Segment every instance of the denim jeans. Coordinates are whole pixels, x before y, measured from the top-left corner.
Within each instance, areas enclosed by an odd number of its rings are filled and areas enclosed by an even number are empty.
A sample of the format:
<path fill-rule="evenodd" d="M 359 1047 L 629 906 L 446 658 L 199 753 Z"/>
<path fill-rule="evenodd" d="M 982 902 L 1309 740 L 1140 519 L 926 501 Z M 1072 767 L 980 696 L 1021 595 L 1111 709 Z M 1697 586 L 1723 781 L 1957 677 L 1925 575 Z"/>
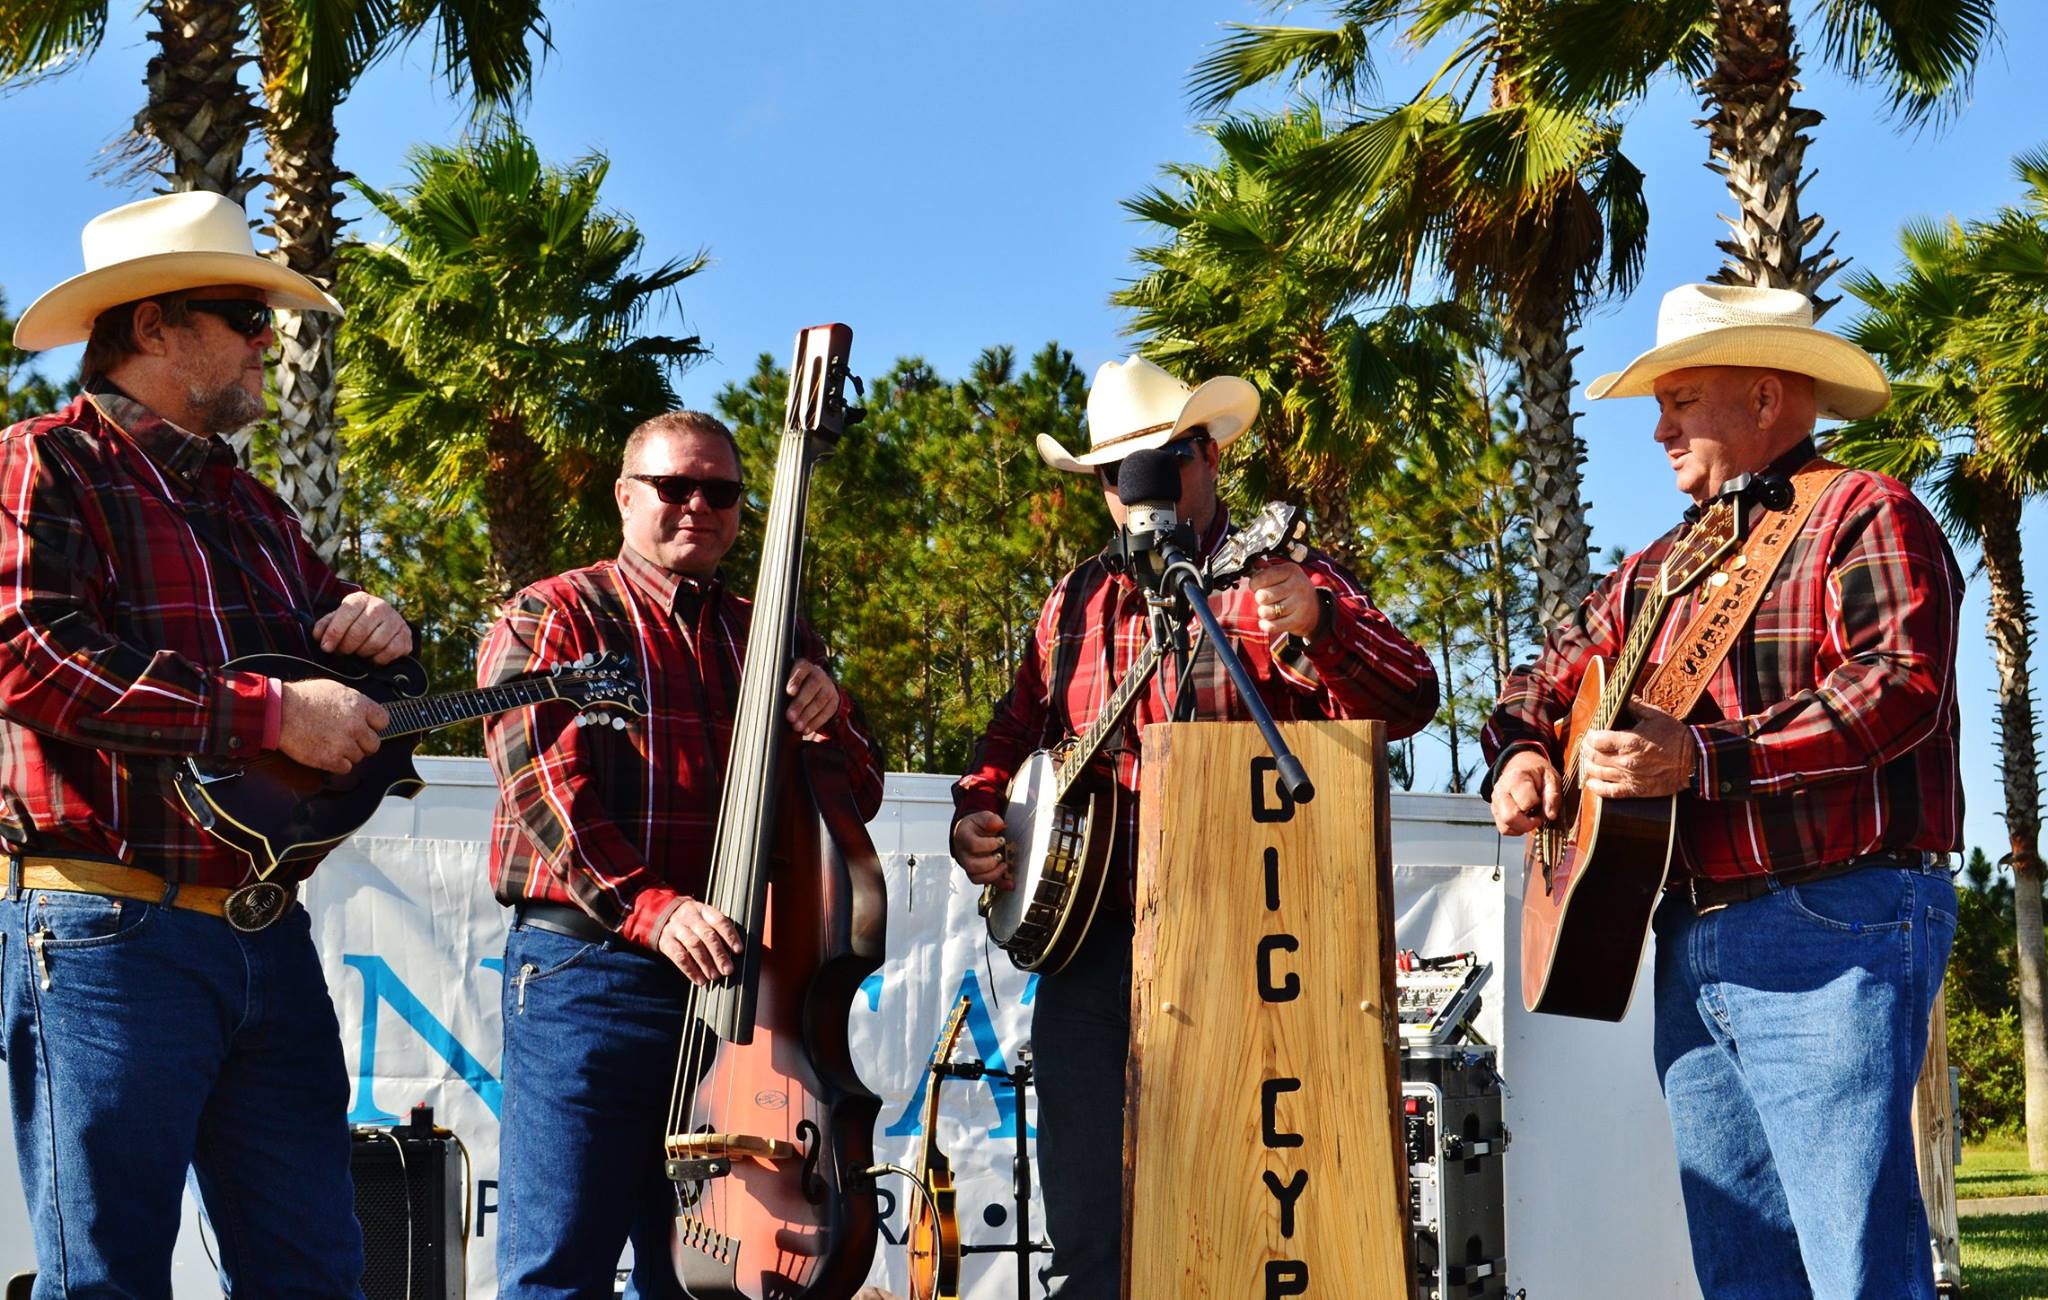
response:
<path fill-rule="evenodd" d="M 1060 1300 L 1118 1300 L 1122 1275 L 1122 1189 L 1126 1059 L 1129 1051 L 1132 930 L 1129 916 L 1103 913 L 1066 968 L 1039 979 L 1033 1007 L 1032 1040 L 1038 1090 L 1038 1168 L 1051 1248 L 1048 1297 Z"/>
<path fill-rule="evenodd" d="M 505 957 L 503 1100 L 500 1130 L 499 1296 L 505 1300 L 610 1296 L 623 1247 L 630 1238 L 635 1261 L 628 1295 L 679 1300 L 684 1297 L 669 1255 L 677 1195 L 663 1168 L 665 1131 L 683 1029 L 688 981 L 670 961 L 616 941 L 594 943 L 515 922 L 508 934 Z"/>
<path fill-rule="evenodd" d="M 1706 1300 L 1933 1300 L 1930 1236 L 1919 1192 L 1912 1134 L 1914 1091 L 1925 1051 L 1930 1014 L 1955 936 L 1956 897 L 1947 875 L 1875 866 L 1771 892 L 1700 917 L 1675 893 L 1657 912 L 1655 1061 L 1671 1115 L 1695 1268 Z"/>
<path fill-rule="evenodd" d="M 239 1297 L 358 1297 L 364 1259 L 351 1188 L 347 1077 L 335 1015 L 304 910 L 295 906 L 267 930 L 245 935 L 203 913 L 89 894 L 33 890 L 0 904 L 0 1007 L 18 1158 L 35 1241 L 38 1297 L 169 1297 L 172 1259 L 189 1169 L 217 1243 L 223 1287 Z"/>

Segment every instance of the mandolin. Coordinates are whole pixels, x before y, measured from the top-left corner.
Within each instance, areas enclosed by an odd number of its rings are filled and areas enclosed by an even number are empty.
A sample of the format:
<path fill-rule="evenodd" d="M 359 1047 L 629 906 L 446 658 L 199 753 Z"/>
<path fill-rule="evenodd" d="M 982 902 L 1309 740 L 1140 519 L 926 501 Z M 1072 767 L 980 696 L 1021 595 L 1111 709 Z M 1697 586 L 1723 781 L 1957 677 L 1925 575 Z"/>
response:
<path fill-rule="evenodd" d="M 920 1194 L 906 1233 L 909 1262 L 909 1300 L 959 1300 L 961 1249 L 956 1211 L 957 1194 L 949 1160 L 937 1142 L 938 1103 L 943 1067 L 949 1064 L 971 1001 L 964 994 L 957 1001 L 936 1044 L 930 1064 L 921 1118 L 923 1139 L 916 1182 Z"/>
<path fill-rule="evenodd" d="M 257 879 L 266 879 L 285 863 L 318 857 L 365 824 L 386 796 L 413 797 L 424 784 L 412 760 L 419 737 L 432 730 L 547 700 L 565 700 L 579 708 L 578 725 L 592 718 L 624 727 L 628 716 L 647 712 L 639 678 L 625 655 L 590 657 L 497 685 L 428 695 L 425 670 L 415 658 L 403 657 L 383 666 L 341 657 L 324 664 L 285 654 L 264 654 L 235 659 L 224 666 L 290 682 L 320 679 L 339 680 L 382 704 L 390 716 L 379 749 L 340 775 L 309 767 L 273 750 L 243 761 L 196 757 L 184 760 L 172 773 L 173 786 L 196 824 L 249 857 Z"/>

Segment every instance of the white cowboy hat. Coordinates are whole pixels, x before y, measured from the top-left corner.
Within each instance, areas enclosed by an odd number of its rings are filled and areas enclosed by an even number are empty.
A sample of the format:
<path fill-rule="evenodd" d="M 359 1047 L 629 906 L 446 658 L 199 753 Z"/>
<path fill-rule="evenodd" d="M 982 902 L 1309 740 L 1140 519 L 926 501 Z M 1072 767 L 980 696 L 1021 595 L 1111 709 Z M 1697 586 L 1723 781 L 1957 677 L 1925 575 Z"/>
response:
<path fill-rule="evenodd" d="M 16 323 L 15 346 L 32 352 L 88 339 L 95 317 L 111 307 L 168 292 L 217 285 L 247 285 L 261 290 L 272 307 L 341 313 L 340 304 L 305 277 L 256 253 L 243 208 L 223 195 L 206 192 L 183 192 L 130 203 L 95 217 L 85 227 L 81 239 L 85 272 L 55 286 L 33 302 Z"/>
<path fill-rule="evenodd" d="M 1036 435 L 1036 450 L 1049 465 L 1068 472 L 1093 474 L 1095 466 L 1115 462 L 1137 451 L 1161 448 L 1199 425 L 1220 448 L 1239 436 L 1255 419 L 1261 402 L 1256 387 L 1239 377 L 1215 377 L 1194 388 L 1148 360 L 1134 356 L 1122 362 L 1105 362 L 1098 370 L 1086 401 L 1090 449 L 1076 457 L 1048 434 Z"/>
<path fill-rule="evenodd" d="M 1738 366 L 1787 370 L 1814 378 L 1818 415 L 1835 419 L 1856 419 L 1874 414 L 1888 404 L 1890 384 L 1874 359 L 1852 343 L 1814 327 L 1811 300 L 1793 290 L 1688 283 L 1666 293 L 1660 305 L 1655 347 L 1635 358 L 1623 371 L 1599 376 L 1585 390 L 1591 399 L 1652 395 L 1654 380 L 1669 372 L 1693 367 Z"/>

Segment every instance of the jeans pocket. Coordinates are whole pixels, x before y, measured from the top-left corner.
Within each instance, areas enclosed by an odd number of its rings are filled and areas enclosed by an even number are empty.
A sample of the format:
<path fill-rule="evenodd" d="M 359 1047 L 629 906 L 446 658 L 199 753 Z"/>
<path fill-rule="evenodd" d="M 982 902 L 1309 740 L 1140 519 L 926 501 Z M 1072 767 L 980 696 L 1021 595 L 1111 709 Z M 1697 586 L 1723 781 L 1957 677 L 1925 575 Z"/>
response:
<path fill-rule="evenodd" d="M 545 980 L 577 966 L 593 952 L 601 950 L 604 945 L 522 924 L 514 925 L 516 955 L 508 951 L 508 968 L 527 983 Z"/>
<path fill-rule="evenodd" d="M 43 952 L 103 946 L 123 941 L 138 933 L 158 908 L 140 900 L 62 891 L 37 891 L 29 908 L 27 929 L 36 939 L 35 946 Z"/>
<path fill-rule="evenodd" d="M 1912 890 L 1903 870 L 1865 868 L 1794 886 L 1788 886 L 1778 891 L 1796 916 L 1812 924 L 1836 932 L 1855 935 L 1893 933 L 1909 928 Z"/>

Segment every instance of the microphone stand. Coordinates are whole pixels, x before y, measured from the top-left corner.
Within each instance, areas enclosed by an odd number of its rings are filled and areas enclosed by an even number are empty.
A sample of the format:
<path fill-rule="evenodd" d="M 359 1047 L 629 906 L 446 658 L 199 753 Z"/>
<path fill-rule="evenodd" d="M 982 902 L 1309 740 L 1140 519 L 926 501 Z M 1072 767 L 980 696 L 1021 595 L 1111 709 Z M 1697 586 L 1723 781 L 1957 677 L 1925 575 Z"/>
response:
<path fill-rule="evenodd" d="M 1311 802 L 1315 790 L 1302 765 L 1281 735 L 1255 684 L 1208 604 L 1204 577 L 1187 553 L 1193 539 L 1192 529 L 1184 523 L 1165 533 L 1132 539 L 1133 559 L 1147 549 L 1164 562 L 1164 569 L 1154 574 L 1151 564 L 1141 561 L 1132 565 L 1149 589 L 1159 593 L 1158 605 L 1171 603 L 1176 615 L 1155 621 L 1155 637 L 1170 629 L 1181 668 L 1175 693 L 1185 681 L 1188 664 L 1182 607 L 1193 612 L 1201 622 L 1215 652 L 1276 761 L 1280 786 L 1295 803 Z"/>

